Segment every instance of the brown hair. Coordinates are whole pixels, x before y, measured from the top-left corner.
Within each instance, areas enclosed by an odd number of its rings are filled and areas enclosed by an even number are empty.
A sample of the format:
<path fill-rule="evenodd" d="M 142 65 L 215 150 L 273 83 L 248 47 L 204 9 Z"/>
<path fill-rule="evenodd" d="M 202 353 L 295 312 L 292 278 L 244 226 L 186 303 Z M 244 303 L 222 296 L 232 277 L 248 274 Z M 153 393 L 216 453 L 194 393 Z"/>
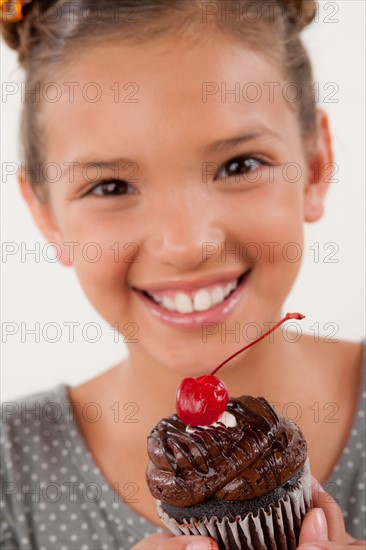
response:
<path fill-rule="evenodd" d="M 301 94 L 296 104 L 303 140 L 316 134 L 316 114 L 315 99 L 311 90 L 312 80 L 312 67 L 307 53 L 302 43 L 300 35 L 301 30 L 313 20 L 316 12 L 316 0 L 96 0 L 34 0 L 23 5 L 23 18 L 17 22 L 2 23 L 2 33 L 8 45 L 18 51 L 19 61 L 26 71 L 26 89 L 33 89 L 41 84 L 49 74 L 75 55 L 78 49 L 92 40 L 94 44 L 112 38 L 134 42 L 152 40 L 170 32 L 192 32 L 197 23 L 207 23 L 209 28 L 231 37 L 239 39 L 253 49 L 261 51 L 275 59 L 285 80 L 294 84 Z M 42 158 L 37 103 L 26 100 L 22 117 L 22 140 L 26 167 L 40 165 Z M 31 171 L 31 183 L 34 191 L 40 190 L 39 198 L 44 200 L 44 185 Z"/>

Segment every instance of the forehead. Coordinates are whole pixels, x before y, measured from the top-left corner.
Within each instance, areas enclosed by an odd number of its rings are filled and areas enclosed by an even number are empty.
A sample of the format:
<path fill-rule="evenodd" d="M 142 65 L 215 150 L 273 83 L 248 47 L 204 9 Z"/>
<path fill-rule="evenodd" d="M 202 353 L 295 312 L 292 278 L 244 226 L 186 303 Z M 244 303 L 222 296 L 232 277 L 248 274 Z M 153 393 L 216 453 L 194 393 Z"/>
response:
<path fill-rule="evenodd" d="M 214 140 L 214 136 L 222 137 L 245 129 L 250 130 L 262 125 L 278 129 L 295 122 L 293 108 L 282 96 L 283 82 L 276 66 L 262 54 L 225 37 L 217 36 L 211 40 L 206 40 L 199 43 L 170 37 L 138 46 L 115 42 L 82 50 L 65 65 L 56 78 L 61 91 L 57 101 L 43 103 L 47 153 L 53 157 L 60 155 L 71 160 L 74 155 L 101 153 L 101 149 L 108 148 L 109 155 L 120 154 L 121 148 L 134 149 L 144 147 L 146 155 L 154 153 L 154 148 L 179 142 L 179 146 L 200 147 Z"/>

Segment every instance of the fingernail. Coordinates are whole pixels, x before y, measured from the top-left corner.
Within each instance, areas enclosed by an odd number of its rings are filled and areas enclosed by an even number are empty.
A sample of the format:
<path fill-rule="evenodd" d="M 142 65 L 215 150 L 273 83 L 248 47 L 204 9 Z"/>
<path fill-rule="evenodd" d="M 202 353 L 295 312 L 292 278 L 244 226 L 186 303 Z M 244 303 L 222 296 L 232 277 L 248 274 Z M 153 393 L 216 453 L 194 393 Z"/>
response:
<path fill-rule="evenodd" d="M 203 540 L 195 539 L 197 540 L 190 542 L 186 547 L 187 550 L 212 550 L 213 546 L 211 543 L 211 541 L 206 539 L 201 539 Z"/>
<path fill-rule="evenodd" d="M 299 547 L 299 550 L 323 550 L 318 546 L 313 545 L 315 544 L 309 543 L 305 543 Z"/>
<path fill-rule="evenodd" d="M 319 508 L 314 510 L 314 529 L 316 533 L 317 537 L 321 541 L 328 541 L 328 531 L 326 518 L 324 513 L 322 509 Z"/>

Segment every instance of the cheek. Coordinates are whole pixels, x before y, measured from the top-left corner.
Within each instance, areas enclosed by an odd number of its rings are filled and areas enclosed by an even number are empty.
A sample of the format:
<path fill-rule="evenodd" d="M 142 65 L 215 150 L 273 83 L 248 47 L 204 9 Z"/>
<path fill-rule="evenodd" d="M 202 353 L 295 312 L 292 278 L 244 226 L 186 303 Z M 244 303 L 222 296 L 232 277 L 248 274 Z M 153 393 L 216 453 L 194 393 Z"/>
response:
<path fill-rule="evenodd" d="M 139 261 L 139 246 L 136 236 L 132 231 L 131 224 L 126 224 L 115 216 L 89 215 L 85 213 L 78 216 L 74 214 L 67 219 L 64 225 L 64 244 L 81 285 L 87 295 L 93 303 L 102 299 L 108 299 L 108 291 L 113 297 L 113 291 L 122 290 L 128 287 L 129 273 Z"/>
<path fill-rule="evenodd" d="M 296 279 L 300 269 L 303 257 L 304 240 L 303 231 L 303 214 L 302 195 L 300 183 L 296 183 L 292 188 L 285 182 L 278 182 L 276 192 L 271 196 L 272 200 L 262 203 L 262 210 L 257 222 L 257 235 L 260 246 L 261 257 L 256 266 L 258 278 L 254 279 L 257 290 L 256 294 L 269 303 L 273 302 L 280 306 L 286 298 Z"/>
<path fill-rule="evenodd" d="M 251 263 L 263 265 L 270 264 L 278 264 L 284 262 L 295 264 L 301 261 L 303 254 L 303 213 L 302 182 L 297 182 L 292 185 L 284 181 L 277 180 L 272 184 L 244 197 L 232 208 L 227 232 L 232 248 L 240 242 L 240 254 L 245 263 Z"/>
<path fill-rule="evenodd" d="M 80 284 L 86 296 L 96 309 L 103 315 L 113 307 L 116 294 L 118 292 L 119 298 L 123 297 L 123 290 L 127 288 L 128 272 L 128 264 L 120 260 L 119 262 L 113 260 L 113 255 L 110 251 L 103 249 L 98 249 L 98 259 L 90 260 L 92 250 L 95 254 L 96 248 L 89 247 L 84 249 L 84 252 L 74 261 L 74 269 Z"/>

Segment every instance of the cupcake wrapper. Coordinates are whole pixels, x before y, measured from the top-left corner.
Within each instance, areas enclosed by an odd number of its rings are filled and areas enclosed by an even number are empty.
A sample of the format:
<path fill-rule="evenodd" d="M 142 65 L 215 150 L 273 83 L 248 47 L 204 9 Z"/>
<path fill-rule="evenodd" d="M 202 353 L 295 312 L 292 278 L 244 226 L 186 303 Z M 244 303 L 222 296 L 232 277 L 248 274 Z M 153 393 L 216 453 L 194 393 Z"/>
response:
<path fill-rule="evenodd" d="M 214 538 L 221 550 L 296 550 L 302 521 L 306 513 L 312 507 L 311 482 L 309 459 L 307 459 L 304 466 L 302 475 L 298 482 L 297 487 L 288 492 L 286 497 L 267 507 L 260 510 L 256 514 L 250 513 L 243 519 L 237 516 L 234 522 L 226 518 L 220 520 L 216 517 L 185 520 L 182 524 L 172 518 L 162 509 L 161 502 L 157 501 L 158 514 L 164 523 L 174 535 L 202 535 Z"/>

